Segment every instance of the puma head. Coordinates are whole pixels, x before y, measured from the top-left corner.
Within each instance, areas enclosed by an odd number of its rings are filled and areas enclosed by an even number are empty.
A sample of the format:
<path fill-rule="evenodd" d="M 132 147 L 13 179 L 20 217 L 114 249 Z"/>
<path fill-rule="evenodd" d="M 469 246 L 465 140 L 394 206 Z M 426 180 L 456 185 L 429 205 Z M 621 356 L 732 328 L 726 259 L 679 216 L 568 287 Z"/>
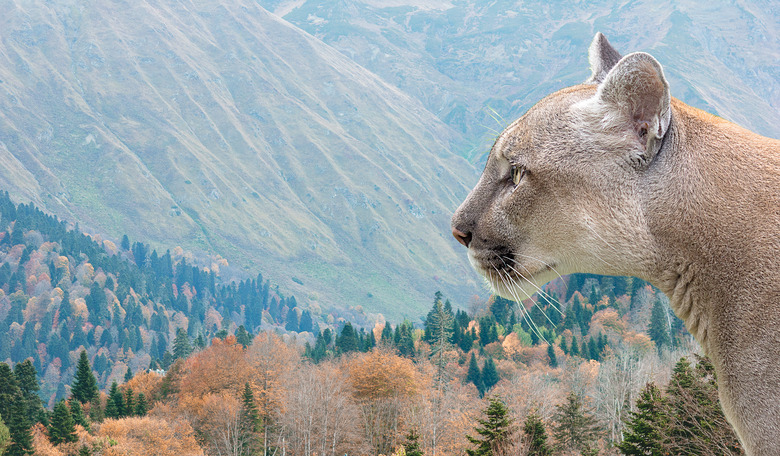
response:
<path fill-rule="evenodd" d="M 623 57 L 598 32 L 589 50 L 592 76 L 583 84 L 565 89 L 544 98 L 502 132 L 492 147 L 482 177 L 452 217 L 453 236 L 468 248 L 469 261 L 499 295 L 518 301 L 528 298 L 546 282 L 562 274 L 585 272 L 642 276 L 642 270 L 653 261 L 654 245 L 646 220 L 642 201 L 647 196 L 644 183 L 662 144 L 671 120 L 669 87 L 660 64 L 647 53 L 633 53 Z"/>

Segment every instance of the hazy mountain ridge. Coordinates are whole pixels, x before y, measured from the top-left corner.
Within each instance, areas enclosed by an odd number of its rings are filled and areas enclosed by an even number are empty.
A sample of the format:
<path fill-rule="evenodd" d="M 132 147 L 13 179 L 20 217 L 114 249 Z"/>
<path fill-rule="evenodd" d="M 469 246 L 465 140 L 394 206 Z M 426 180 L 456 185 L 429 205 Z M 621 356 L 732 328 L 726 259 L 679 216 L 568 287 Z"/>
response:
<path fill-rule="evenodd" d="M 664 66 L 674 96 L 768 136 L 780 137 L 780 36 L 780 14 L 774 4 L 759 1 L 715 4 L 696 1 L 674 2 L 667 1 L 609 2 L 522 3 L 508 0 L 479 4 L 465 0 L 448 2 L 408 0 L 385 4 L 364 0 L 345 0 L 334 2 L 260 0 L 263 5 L 336 48 L 349 57 L 420 100 L 441 119 L 465 135 L 472 149 L 459 152 L 475 158 L 486 151 L 496 133 L 544 96 L 560 88 L 579 83 L 588 77 L 587 47 L 596 31 L 602 31 L 623 54 L 641 50 L 652 53 Z"/>
<path fill-rule="evenodd" d="M 237 0 L 212 6 L 209 2 L 147 3 L 114 2 L 97 4 L 70 2 L 17 4 L 6 1 L 0 56 L 0 89 L 7 95 L 0 100 L 0 152 L 4 157 L 0 184 L 13 194 L 93 230 L 117 237 L 125 233 L 170 247 L 176 245 L 219 253 L 232 261 L 268 272 L 278 280 L 299 279 L 288 284 L 298 295 L 331 305 L 385 306 L 384 311 L 404 313 L 401 303 L 424 302 L 437 287 L 464 297 L 474 285 L 448 278 L 447 270 L 469 271 L 466 261 L 447 234 L 449 215 L 477 177 L 472 167 L 448 151 L 459 137 L 417 102 L 343 56 L 251 3 Z"/>

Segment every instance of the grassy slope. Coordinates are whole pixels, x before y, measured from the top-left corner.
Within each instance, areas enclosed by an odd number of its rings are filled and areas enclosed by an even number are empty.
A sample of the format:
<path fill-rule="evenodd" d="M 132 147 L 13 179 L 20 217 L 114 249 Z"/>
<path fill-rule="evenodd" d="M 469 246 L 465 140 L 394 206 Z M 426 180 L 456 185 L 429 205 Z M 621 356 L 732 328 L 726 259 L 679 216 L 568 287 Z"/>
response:
<path fill-rule="evenodd" d="M 331 49 L 247 1 L 233 0 L 214 5 L 209 2 L 103 2 L 88 6 L 38 1 L 21 4 L 0 2 L 5 15 L 0 24 L 0 111 L 1 185 L 18 198 L 30 200 L 60 216 L 109 235 L 153 240 L 155 245 L 214 251 L 253 271 L 259 269 L 298 295 L 318 300 L 320 306 L 361 304 L 370 311 L 380 310 L 396 318 L 422 312 L 436 289 L 464 298 L 475 286 L 447 272 L 468 270 L 466 260 L 448 234 L 448 218 L 477 176 L 469 164 L 449 152 L 459 137 L 421 105 Z M 304 285 L 290 281 L 295 275 Z"/>
<path fill-rule="evenodd" d="M 602 31 L 621 52 L 646 51 L 656 56 L 664 66 L 674 96 L 769 136 L 780 137 L 780 41 L 777 10 L 765 6 L 767 2 L 751 1 L 728 4 L 698 1 L 522 2 L 499 0 L 494 2 L 409 0 L 387 3 L 364 0 L 345 0 L 337 2 L 260 0 L 263 5 L 332 46 L 421 101 L 449 125 L 462 132 L 473 149 L 462 152 L 476 161 L 487 149 L 495 134 L 546 94 L 583 81 L 589 74 L 586 49 L 596 31 Z"/>

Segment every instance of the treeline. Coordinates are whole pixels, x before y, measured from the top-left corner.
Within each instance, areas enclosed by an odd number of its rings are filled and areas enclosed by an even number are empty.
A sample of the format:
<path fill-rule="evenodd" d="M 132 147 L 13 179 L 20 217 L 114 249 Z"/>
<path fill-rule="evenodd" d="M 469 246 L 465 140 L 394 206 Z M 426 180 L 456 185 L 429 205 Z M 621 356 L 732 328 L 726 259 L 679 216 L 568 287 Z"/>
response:
<path fill-rule="evenodd" d="M 219 268 L 227 263 L 217 257 L 200 265 L 180 249 L 161 253 L 140 242 L 131 243 L 125 235 L 119 245 L 81 233 L 77 225 L 70 230 L 65 223 L 29 204 L 14 204 L 6 191 L 0 194 L 0 359 L 15 363 L 30 359 L 36 369 L 44 374 L 42 392 L 48 406 L 67 395 L 66 383 L 59 380 L 71 375 L 81 350 L 86 349 L 97 373 L 99 386 L 107 387 L 129 368 L 134 371 L 155 367 L 167 368 L 176 358 L 187 355 L 186 351 L 175 352 L 174 338 L 183 329 L 191 343 L 202 348 L 212 337 L 245 332 L 248 338 L 261 327 L 272 327 L 299 332 L 317 332 L 319 324 L 308 310 L 299 308 L 295 296 L 286 296 L 261 275 L 238 282 L 220 283 Z"/>
<path fill-rule="evenodd" d="M 101 393 L 85 352 L 81 352 L 68 399 L 59 401 L 49 413 L 35 393 L 39 387 L 34 366 L 27 360 L 13 367 L 0 362 L 0 455 L 92 455 L 147 454 L 152 447 L 157 455 L 202 454 L 252 455 L 257 454 L 322 455 L 361 454 L 387 455 L 464 454 L 479 456 L 532 455 L 536 456 L 585 455 L 744 454 L 719 407 L 714 369 L 707 359 L 695 357 L 696 365 L 681 357 L 663 388 L 649 381 L 639 393 L 617 439 L 611 439 L 597 393 L 565 375 L 558 377 L 565 393 L 546 401 L 541 390 L 539 398 L 516 393 L 519 382 L 502 379 L 492 394 L 483 399 L 455 361 L 437 366 L 438 353 L 419 340 L 414 359 L 401 356 L 384 341 L 365 353 L 354 352 L 316 364 L 301 355 L 301 347 L 272 333 L 261 333 L 244 346 L 233 336 L 214 340 L 210 346 L 176 362 L 166 374 L 147 372 L 128 376 L 122 384 L 114 383 L 108 393 Z M 589 363 L 572 366 L 576 371 Z"/>

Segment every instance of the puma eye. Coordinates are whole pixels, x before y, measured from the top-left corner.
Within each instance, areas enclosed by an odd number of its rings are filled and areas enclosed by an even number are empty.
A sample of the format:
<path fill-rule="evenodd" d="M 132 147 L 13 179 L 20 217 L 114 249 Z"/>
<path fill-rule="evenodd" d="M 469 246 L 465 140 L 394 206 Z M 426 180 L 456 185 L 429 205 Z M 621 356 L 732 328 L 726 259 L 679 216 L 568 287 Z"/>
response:
<path fill-rule="evenodd" d="M 525 175 L 526 173 L 526 168 L 522 166 L 518 165 L 513 165 L 511 168 L 511 177 L 514 185 L 517 186 Z"/>

